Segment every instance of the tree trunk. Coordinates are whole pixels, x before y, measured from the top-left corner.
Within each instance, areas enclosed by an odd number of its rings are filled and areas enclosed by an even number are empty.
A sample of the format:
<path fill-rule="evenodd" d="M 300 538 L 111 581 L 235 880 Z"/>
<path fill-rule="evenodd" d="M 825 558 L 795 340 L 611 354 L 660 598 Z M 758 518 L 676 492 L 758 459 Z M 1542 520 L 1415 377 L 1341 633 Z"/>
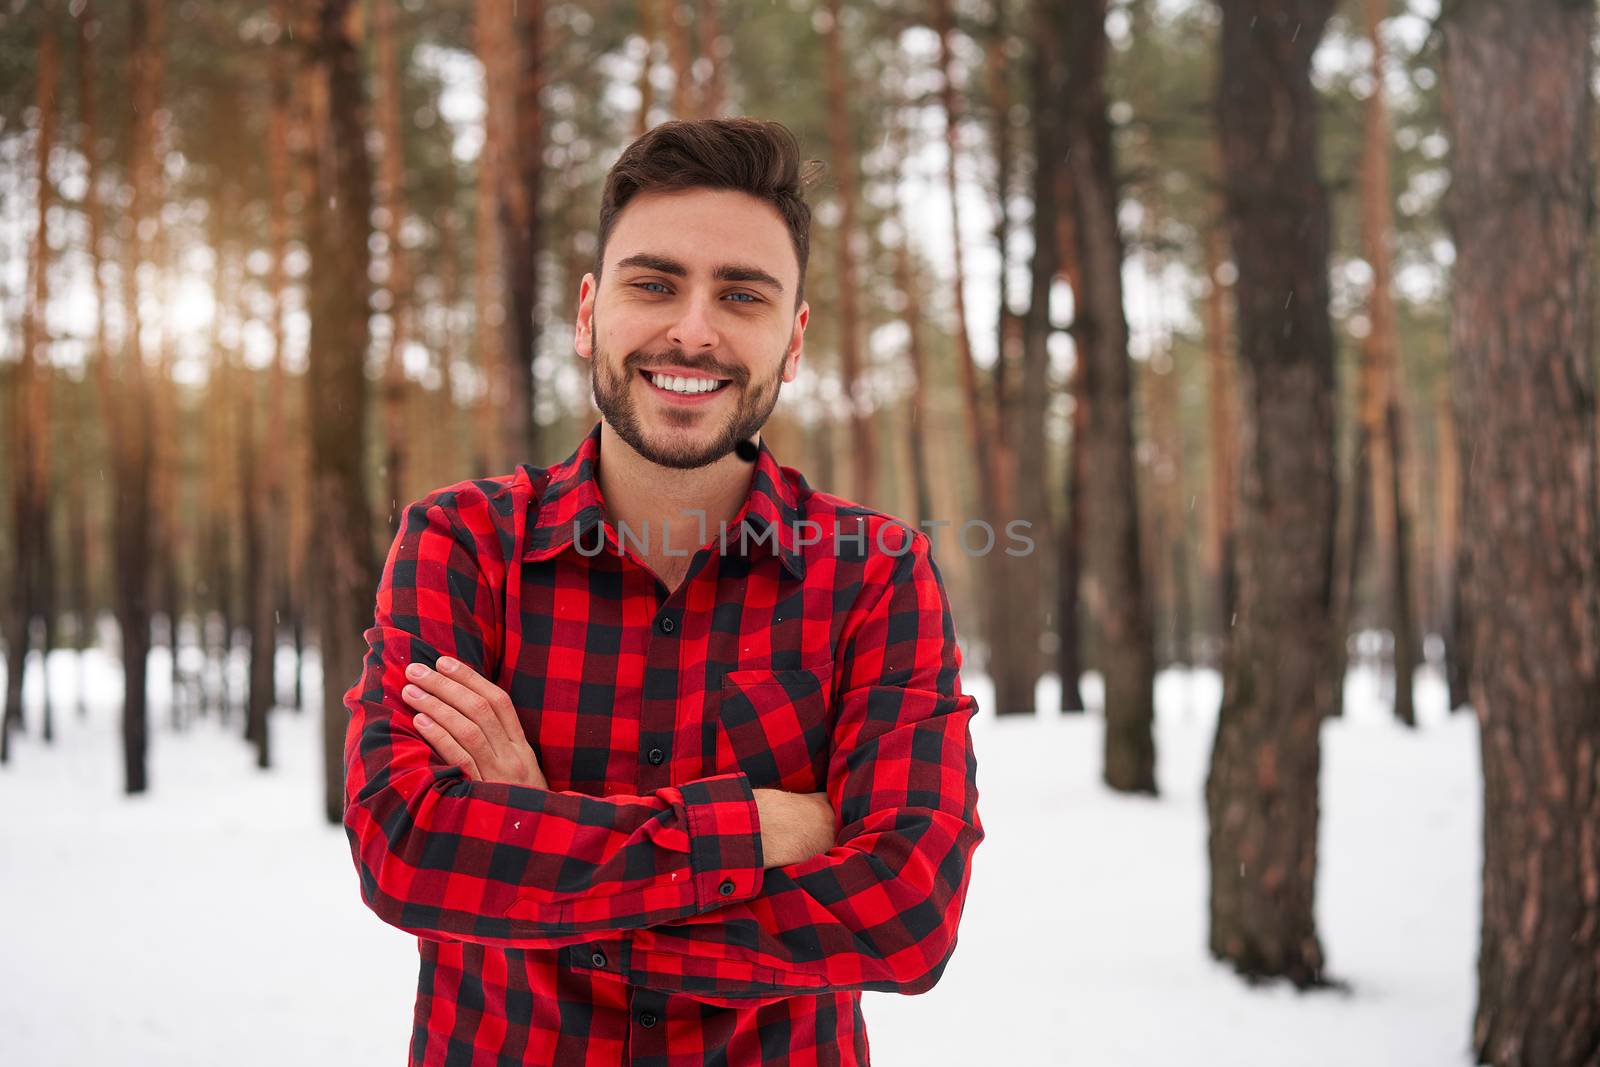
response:
<path fill-rule="evenodd" d="M 1445 206 L 1457 249 L 1451 329 L 1457 428 L 1465 480 L 1461 536 L 1466 569 L 1463 591 L 1470 693 L 1480 727 L 1484 781 L 1481 937 L 1473 1044 L 1477 1062 L 1504 1067 L 1592 1067 L 1600 1058 L 1600 578 L 1600 492 L 1597 488 L 1593 348 L 1593 4 L 1560 0 L 1483 0 L 1446 7 L 1443 20 L 1445 120 L 1453 148 L 1451 189 Z"/>
<path fill-rule="evenodd" d="M 660 19 L 664 30 L 669 58 L 674 74 L 671 102 L 673 119 L 692 119 L 698 116 L 698 106 L 693 81 L 693 57 L 683 0 L 660 0 Z"/>
<path fill-rule="evenodd" d="M 95 336 L 87 357 L 89 361 L 88 378 L 94 387 L 91 411 L 98 402 L 108 450 L 115 450 L 125 438 L 116 418 L 110 350 L 105 323 L 109 299 L 104 281 L 102 248 L 103 212 L 97 192 L 100 172 L 97 113 L 94 90 L 94 57 L 89 30 L 92 9 L 84 5 L 73 18 L 79 69 L 79 103 L 82 126 L 82 151 L 85 161 L 85 188 L 83 200 L 87 226 L 88 255 L 92 274 L 91 284 L 95 307 Z M 86 529 L 88 560 L 82 570 L 86 590 L 90 583 L 90 576 L 98 571 L 99 555 L 94 549 L 99 543 L 92 531 Z M 80 684 L 78 712 L 80 721 L 87 717 L 86 684 Z M 93 641 L 91 613 L 85 594 L 84 624 L 91 628 L 86 640 Z M 104 468 L 95 486 L 105 487 Z M 84 680 L 84 668 L 80 659 L 80 683 Z"/>
<path fill-rule="evenodd" d="M 264 498 L 263 558 L 259 567 L 266 592 L 261 597 L 266 606 L 256 623 L 265 633 L 253 642 L 251 670 L 265 672 L 266 682 L 251 679 L 251 692 L 266 690 L 269 709 L 277 704 L 275 667 L 278 629 L 291 603 L 287 550 L 289 530 L 285 489 L 287 458 L 284 402 L 289 387 L 285 357 L 287 272 L 285 267 L 290 235 L 288 204 L 290 161 L 289 153 L 293 83 L 290 71 L 293 58 L 286 32 L 272 45 L 269 60 L 271 101 L 268 142 L 270 270 L 272 355 L 269 377 L 265 446 L 258 451 L 258 486 Z M 291 26 L 291 0 L 273 0 L 273 19 L 283 29 Z"/>
<path fill-rule="evenodd" d="M 7 685 L 4 715 L 0 722 L 0 764 L 9 760 L 9 733 L 23 730 L 22 689 L 35 618 L 50 611 L 48 601 L 50 470 L 48 406 L 51 370 L 46 315 L 50 253 L 47 222 L 54 191 L 47 165 L 54 142 L 58 115 L 59 56 L 51 19 L 45 18 L 34 91 L 39 118 L 35 155 L 37 170 L 36 224 L 28 261 L 28 289 L 24 300 L 21 357 L 12 394 L 14 408 L 6 418 L 12 432 L 8 444 L 13 461 L 12 520 L 15 549 L 7 664 Z"/>
<path fill-rule="evenodd" d="M 994 534 L 994 547 L 984 556 L 981 598 L 984 642 L 987 650 L 985 665 L 995 687 L 996 714 L 1033 713 L 1037 674 L 1038 648 L 1020 639 L 1015 622 L 1015 599 L 1011 590 L 1016 559 L 1005 554 L 1004 526 L 1009 517 L 1008 477 L 1003 464 L 1002 436 L 973 355 L 965 295 L 965 273 L 958 192 L 959 118 L 952 49 L 953 17 L 950 0 L 935 0 L 935 21 L 940 44 L 941 100 L 945 118 L 946 188 L 950 200 L 953 247 L 952 297 L 968 444 L 976 465 L 980 517 Z"/>
<path fill-rule="evenodd" d="M 1237 265 L 1240 431 L 1236 621 L 1224 660 L 1222 704 L 1205 793 L 1210 827 L 1210 951 L 1250 978 L 1285 977 L 1301 989 L 1327 984 L 1314 915 L 1318 827 L 1319 727 L 1339 699 L 1339 661 L 1329 622 L 1336 495 L 1336 391 L 1333 345 L 1328 309 L 1328 209 L 1318 170 L 1318 119 L 1309 66 L 1334 0 L 1223 0 L 1217 108 L 1226 206 Z"/>
<path fill-rule="evenodd" d="M 714 117 L 720 115 L 725 106 L 725 92 L 722 65 L 724 42 L 721 32 L 720 8 L 722 0 L 697 0 L 696 7 L 700 59 L 705 65 L 705 78 L 700 87 L 700 101 L 699 114 L 703 117 Z"/>
<path fill-rule="evenodd" d="M 1449 379 L 1441 378 L 1436 387 L 1434 400 L 1438 463 L 1437 520 L 1439 529 L 1435 565 L 1435 596 L 1440 606 L 1440 630 L 1444 643 L 1444 655 L 1449 707 L 1452 711 L 1462 708 L 1468 701 L 1468 660 L 1460 609 L 1461 568 L 1460 531 L 1462 482 L 1459 445 L 1452 408 Z"/>
<path fill-rule="evenodd" d="M 1084 521 L 1084 448 L 1087 409 L 1083 397 L 1083 359 L 1077 355 L 1067 385 L 1070 404 L 1068 453 L 1064 469 L 1065 516 L 1057 542 L 1057 668 L 1062 684 L 1060 710 L 1064 713 L 1080 713 L 1086 711 L 1080 681 L 1084 666 L 1083 655 L 1084 641 L 1080 616 Z M 1054 243 L 1060 265 L 1059 275 L 1066 279 L 1078 304 L 1084 289 L 1072 211 L 1061 208 L 1072 203 L 1070 168 L 1058 167 L 1054 176 L 1056 229 Z M 1081 346 L 1074 332 L 1074 351 L 1081 351 Z"/>
<path fill-rule="evenodd" d="M 1235 370 L 1228 349 L 1230 332 L 1228 319 L 1229 287 L 1222 282 L 1226 250 L 1225 220 L 1220 219 L 1207 227 L 1203 242 L 1208 287 L 1205 299 L 1204 322 L 1206 348 L 1210 495 L 1206 564 L 1209 571 L 1213 605 L 1212 624 L 1218 637 L 1219 649 L 1227 647 L 1234 621 L 1234 529 L 1236 496 L 1235 481 L 1238 459 L 1235 431 L 1237 420 Z"/>
<path fill-rule="evenodd" d="M 323 163 L 317 170 L 322 183 L 311 217 L 310 336 L 307 399 L 312 441 L 312 497 L 321 502 L 318 549 L 313 554 L 323 681 L 325 813 L 330 825 L 343 821 L 343 741 L 348 718 L 342 697 L 361 668 L 364 630 L 371 624 L 372 599 L 377 586 L 368 491 L 361 466 L 368 411 L 363 365 L 369 342 L 370 289 L 368 283 L 371 191 L 371 170 L 366 147 L 366 101 L 353 23 L 360 10 L 348 0 L 319 0 L 312 49 L 318 77 L 326 89 L 326 126 L 316 132 Z"/>
<path fill-rule="evenodd" d="M 1033 523 L 1034 554 L 1015 563 L 1020 572 L 1033 572 L 1039 589 L 1047 589 L 1059 544 L 1053 529 L 1047 495 L 1048 444 L 1045 433 L 1046 411 L 1050 400 L 1048 343 L 1054 330 L 1049 308 L 1052 288 L 1061 269 L 1060 252 L 1056 239 L 1060 206 L 1058 202 L 1061 133 L 1056 107 L 1064 91 L 1065 74 L 1060 44 L 1048 19 L 1048 5 L 1036 5 L 1032 26 L 1034 43 L 1030 83 L 1034 158 L 1032 235 L 1033 247 L 1028 309 L 1024 318 L 1019 388 L 1015 390 L 1018 420 L 1017 445 L 1017 478 L 1019 517 Z M 1035 647 L 1044 625 L 1040 612 L 1048 603 L 1044 597 L 1022 597 L 1030 605 L 1029 627 Z M 1070 600 L 1060 599 L 1052 608 L 1059 637 L 1076 612 L 1076 590 Z M 1070 680 L 1063 674 L 1063 695 L 1076 690 L 1076 672 Z"/>
<path fill-rule="evenodd" d="M 1105 681 L 1105 732 L 1104 781 L 1119 792 L 1155 794 L 1153 722 L 1154 655 L 1151 616 L 1141 556 L 1127 327 L 1121 280 L 1124 247 L 1117 220 L 1118 201 L 1105 87 L 1106 61 L 1105 0 L 1090 0 L 1068 6 L 1060 28 L 1067 69 L 1065 100 L 1065 165 L 1071 168 L 1071 202 L 1083 288 L 1076 309 L 1075 333 L 1082 373 L 1082 400 L 1087 410 L 1084 438 L 1075 444 L 1084 451 L 1085 563 L 1089 579 L 1089 604 L 1100 636 L 1098 659 Z"/>
<path fill-rule="evenodd" d="M 400 239 L 406 210 L 404 146 L 401 117 L 402 82 L 395 25 L 400 0 L 378 0 L 373 6 L 377 75 L 375 79 L 378 121 L 382 138 L 377 199 L 384 212 L 387 271 L 386 285 L 390 329 L 382 392 L 386 513 L 390 538 L 398 532 L 403 507 L 411 498 L 406 487 L 410 476 L 406 403 L 408 385 L 403 358 L 411 327 L 411 293 L 409 261 Z"/>
<path fill-rule="evenodd" d="M 543 27 L 545 8 L 543 0 L 523 0 L 516 6 L 514 35 L 507 43 L 517 63 L 507 71 L 514 80 L 510 99 L 515 130 L 508 158 L 515 166 L 506 173 L 506 259 L 504 263 L 510 317 L 506 361 L 508 397 L 502 412 L 505 422 L 501 433 L 512 464 L 533 461 L 538 454 L 533 363 L 538 348 L 537 297 L 537 263 L 541 239 L 540 202 L 543 179 L 543 115 L 539 98 L 544 76 Z"/>
<path fill-rule="evenodd" d="M 495 430 L 502 424 L 499 412 L 503 405 L 505 351 L 503 326 L 506 314 L 500 226 L 498 222 L 499 187 L 505 166 L 504 145 L 506 141 L 503 61 L 506 9 L 494 0 L 475 0 L 475 45 L 484 73 L 485 104 L 484 139 L 478 159 L 474 225 L 475 271 L 474 308 L 474 337 L 480 375 L 475 469 L 481 473 L 500 469 L 505 447 Z"/>
<path fill-rule="evenodd" d="M 1389 0 L 1364 0 L 1365 30 L 1372 49 L 1373 89 L 1366 102 L 1364 155 L 1362 166 L 1362 244 L 1373 274 L 1369 308 L 1369 329 L 1362 348 L 1364 377 L 1370 376 L 1370 395 L 1364 398 L 1361 434 L 1371 446 L 1371 481 L 1351 486 L 1353 494 L 1372 493 L 1376 556 L 1387 579 L 1386 620 L 1393 635 L 1395 684 L 1394 714 L 1401 723 L 1415 726 L 1413 686 L 1419 647 L 1409 580 L 1411 565 L 1408 540 L 1412 522 L 1409 505 L 1402 490 L 1404 457 L 1399 347 L 1392 290 L 1392 251 L 1393 227 L 1390 164 L 1391 139 L 1382 71 L 1384 51 L 1380 28 Z"/>
<path fill-rule="evenodd" d="M 122 271 L 124 320 L 121 380 L 106 421 L 121 431 L 114 452 L 114 580 L 124 668 L 123 742 L 125 791 L 131 795 L 147 791 L 148 706 L 146 698 L 147 662 L 150 649 L 151 535 L 152 515 L 150 471 L 154 451 L 150 415 L 151 396 L 141 340 L 138 269 L 146 258 L 145 239 L 140 235 L 141 223 L 153 213 L 162 190 L 155 152 L 155 114 L 162 97 L 162 64 L 158 61 L 164 41 L 165 0 L 133 0 L 129 7 L 130 21 L 129 51 L 132 71 L 130 93 L 134 106 L 126 169 L 131 193 L 127 214 L 126 262 Z"/>
<path fill-rule="evenodd" d="M 898 237 L 895 247 L 895 284 L 904 299 L 902 317 L 907 329 L 907 362 L 911 377 L 911 391 L 908 399 L 907 448 L 910 460 L 916 523 L 934 518 L 926 436 L 928 387 L 926 349 L 923 335 L 922 300 L 912 262 L 911 234 L 908 225 L 908 213 L 899 193 L 899 184 L 895 183 L 894 218 Z M 900 116 L 906 115 L 904 99 L 897 100 L 892 130 L 896 148 L 896 159 L 908 158 L 908 125 Z"/>
<path fill-rule="evenodd" d="M 856 154 L 849 108 L 856 95 L 847 85 L 841 27 L 842 0 L 827 0 L 823 33 L 828 129 L 833 160 L 830 169 L 837 180 L 840 220 L 835 239 L 840 367 L 843 391 L 851 429 L 851 481 L 849 497 L 871 507 L 877 500 L 875 473 L 877 454 L 873 439 L 872 424 L 861 389 L 861 329 L 854 244 L 857 234 L 857 209 Z"/>

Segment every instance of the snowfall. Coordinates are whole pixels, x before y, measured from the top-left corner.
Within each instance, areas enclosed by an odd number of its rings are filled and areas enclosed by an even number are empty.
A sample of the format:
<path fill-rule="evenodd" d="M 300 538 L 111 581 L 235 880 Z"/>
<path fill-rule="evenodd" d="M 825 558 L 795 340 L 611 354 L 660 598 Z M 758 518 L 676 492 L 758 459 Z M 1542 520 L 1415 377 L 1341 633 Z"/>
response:
<path fill-rule="evenodd" d="M 1477 727 L 1470 712 L 1449 713 L 1437 671 L 1417 676 L 1418 730 L 1394 724 L 1376 672 L 1358 667 L 1348 678 L 1344 715 L 1324 724 L 1317 914 L 1329 974 L 1349 989 L 1302 994 L 1280 983 L 1252 988 L 1207 954 L 1205 779 L 1221 688 L 1214 671 L 1164 671 L 1157 681 L 1158 798 L 1116 796 L 1099 782 L 1103 728 L 1096 677 L 1082 680 L 1089 714 L 1060 715 L 1054 678 L 1040 682 L 1037 716 L 998 718 L 982 710 L 973 722 L 985 839 L 977 850 L 956 952 L 936 988 L 917 997 L 867 992 L 863 1003 L 874 1064 L 1286 1067 L 1468 1066 L 1479 904 L 1481 800 Z M 383 923 L 362 905 L 345 831 L 323 820 L 317 716 L 280 708 L 272 714 L 273 769 L 257 770 L 237 713 L 226 728 L 212 715 L 175 732 L 170 723 L 169 660 L 160 648 L 151 655 L 150 792 L 124 798 L 119 737 L 120 666 L 104 653 L 53 652 L 48 663 L 57 734 L 50 746 L 39 739 L 43 675 L 34 656 L 24 690 L 28 722 L 0 776 L 0 1058 L 10 1064 L 110 1067 L 324 1063 L 397 1067 L 406 1060 L 417 971 L 416 939 Z M 963 684 L 987 709 L 990 683 L 971 673 Z M 294 664 L 286 648 L 279 653 L 280 692 L 286 692 Z M 320 691 L 314 652 L 302 676 L 307 694 Z M 243 661 L 229 663 L 235 695 L 242 690 Z M 80 683 L 88 695 L 86 718 L 75 711 Z"/>

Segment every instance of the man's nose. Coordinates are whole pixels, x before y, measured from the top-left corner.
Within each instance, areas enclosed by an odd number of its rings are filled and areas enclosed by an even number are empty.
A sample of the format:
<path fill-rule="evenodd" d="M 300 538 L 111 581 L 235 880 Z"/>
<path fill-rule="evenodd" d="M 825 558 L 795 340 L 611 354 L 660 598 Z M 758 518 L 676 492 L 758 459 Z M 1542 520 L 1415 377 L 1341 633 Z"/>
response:
<path fill-rule="evenodd" d="M 682 304 L 682 312 L 668 330 L 668 339 L 674 345 L 688 351 L 714 348 L 719 340 L 705 304 L 701 299 L 691 299 Z"/>

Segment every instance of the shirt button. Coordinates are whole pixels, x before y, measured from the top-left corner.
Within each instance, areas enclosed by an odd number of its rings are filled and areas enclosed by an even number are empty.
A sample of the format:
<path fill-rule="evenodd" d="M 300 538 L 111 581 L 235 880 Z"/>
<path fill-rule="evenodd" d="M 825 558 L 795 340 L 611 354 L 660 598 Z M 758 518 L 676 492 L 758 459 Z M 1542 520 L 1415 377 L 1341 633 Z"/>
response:
<path fill-rule="evenodd" d="M 603 968 L 606 963 L 606 957 L 603 952 L 597 950 L 593 952 L 590 958 L 594 966 Z"/>
<path fill-rule="evenodd" d="M 657 1024 L 658 1018 L 652 1011 L 642 1011 L 639 1016 L 639 1021 L 642 1026 L 646 1028 L 650 1028 Z"/>
<path fill-rule="evenodd" d="M 735 891 L 735 884 L 730 880 L 724 880 L 719 887 L 719 892 L 725 896 L 732 895 Z"/>
<path fill-rule="evenodd" d="M 649 752 L 647 757 L 650 764 L 655 765 L 659 765 L 665 760 L 665 755 L 661 748 L 652 748 Z"/>
<path fill-rule="evenodd" d="M 670 615 L 662 615 L 658 621 L 658 627 L 662 633 L 671 634 L 675 629 L 675 623 Z"/>

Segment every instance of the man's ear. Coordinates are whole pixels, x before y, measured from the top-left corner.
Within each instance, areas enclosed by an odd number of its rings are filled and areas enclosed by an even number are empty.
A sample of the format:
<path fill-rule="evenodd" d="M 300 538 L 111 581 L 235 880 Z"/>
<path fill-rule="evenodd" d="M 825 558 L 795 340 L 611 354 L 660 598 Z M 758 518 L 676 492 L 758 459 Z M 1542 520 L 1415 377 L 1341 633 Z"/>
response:
<path fill-rule="evenodd" d="M 593 358 L 594 350 L 593 324 L 594 320 L 594 305 L 598 283 L 592 273 L 586 273 L 580 283 L 579 298 L 575 328 L 575 351 L 585 359 Z"/>
<path fill-rule="evenodd" d="M 791 337 L 785 355 L 785 364 L 782 381 L 786 383 L 793 381 L 797 375 L 799 361 L 802 354 L 804 333 L 809 317 L 809 304 L 803 301 L 797 310 L 792 328 Z"/>

